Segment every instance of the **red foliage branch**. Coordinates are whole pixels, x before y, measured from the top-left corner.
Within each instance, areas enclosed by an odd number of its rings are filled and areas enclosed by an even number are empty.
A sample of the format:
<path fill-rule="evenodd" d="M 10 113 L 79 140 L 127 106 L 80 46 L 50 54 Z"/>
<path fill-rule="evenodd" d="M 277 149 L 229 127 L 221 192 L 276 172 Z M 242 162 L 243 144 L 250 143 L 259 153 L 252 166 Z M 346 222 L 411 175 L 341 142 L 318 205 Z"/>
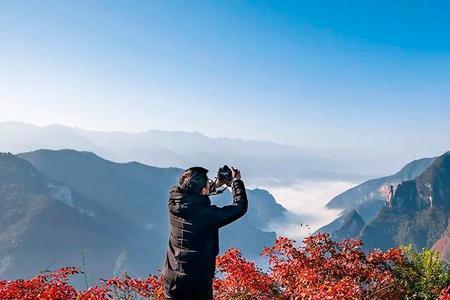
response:
<path fill-rule="evenodd" d="M 105 280 L 102 285 L 90 288 L 84 291 L 79 292 L 68 283 L 69 276 L 80 273 L 79 270 L 73 267 L 66 267 L 53 272 L 39 275 L 31 279 L 27 280 L 22 279 L 10 281 L 0 281 L 0 299 L 5 300 L 89 300 L 131 299 L 163 300 L 163 289 L 161 279 L 155 276 L 150 276 L 144 279 L 132 278 L 126 275 Z"/>
<path fill-rule="evenodd" d="M 214 281 L 215 300 L 224 300 L 237 299 L 242 300 L 259 299 L 263 300 L 276 299 L 281 299 L 280 292 L 277 284 L 274 279 L 260 269 L 256 267 L 255 263 L 246 261 L 237 249 L 232 248 L 225 253 L 224 255 L 217 258 L 217 263 L 218 277 Z"/>
<path fill-rule="evenodd" d="M 450 300 L 450 286 L 442 290 L 439 296 L 438 300 Z"/>
<path fill-rule="evenodd" d="M 395 266 L 404 262 L 404 257 L 401 249 L 391 249 L 386 252 L 374 251 L 366 255 L 361 249 L 362 244 L 361 240 L 351 239 L 340 243 L 332 241 L 327 234 L 318 234 L 313 236 L 305 238 L 301 247 L 296 247 L 294 241 L 286 238 L 279 238 L 273 247 L 266 248 L 263 252 L 268 257 L 271 268 L 271 277 L 280 285 L 284 295 L 289 299 L 331 299 L 335 300 L 344 299 L 348 300 L 371 299 L 401 299 L 402 289 L 396 285 L 393 271 Z"/>
<path fill-rule="evenodd" d="M 5 300 L 18 300 L 16 299 L 29 300 L 41 299 L 43 300 L 66 299 L 76 299 L 78 292 L 67 282 L 69 276 L 78 273 L 77 269 L 72 267 L 60 268 L 54 272 L 50 273 L 41 274 L 29 280 L 1 281 L 0 284 L 0 299 Z"/>

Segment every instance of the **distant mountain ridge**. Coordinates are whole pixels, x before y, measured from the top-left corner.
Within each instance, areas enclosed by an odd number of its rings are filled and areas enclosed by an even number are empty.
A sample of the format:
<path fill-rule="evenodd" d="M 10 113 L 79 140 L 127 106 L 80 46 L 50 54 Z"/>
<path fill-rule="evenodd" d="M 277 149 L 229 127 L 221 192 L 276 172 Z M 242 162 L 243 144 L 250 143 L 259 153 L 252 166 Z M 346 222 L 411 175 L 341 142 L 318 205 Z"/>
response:
<path fill-rule="evenodd" d="M 118 162 L 137 161 L 149 165 L 160 167 L 177 167 L 184 168 L 194 165 L 201 165 L 214 171 L 222 164 L 233 164 L 238 166 L 246 172 L 246 176 L 253 181 L 268 181 L 276 179 L 281 182 L 295 180 L 295 178 L 360 179 L 361 175 L 355 175 L 347 162 L 359 161 L 363 165 L 368 159 L 358 157 L 358 153 L 304 148 L 278 144 L 271 142 L 224 138 L 211 138 L 196 132 L 166 131 L 154 130 L 138 133 L 108 132 L 101 132 L 91 131 L 59 125 L 40 127 L 24 123 L 14 122 L 0 123 L 0 137 L 3 141 L 0 145 L 0 151 L 19 153 L 33 151 L 39 149 L 49 149 L 53 150 L 70 149 L 93 152 L 107 159 Z"/>
<path fill-rule="evenodd" d="M 340 225 L 331 235 L 332 240 L 340 241 L 358 236 L 361 231 L 364 227 L 365 223 L 361 216 L 359 215 L 357 211 L 353 209 L 349 213 L 345 214 Z"/>
<path fill-rule="evenodd" d="M 169 187 L 175 183 L 181 170 L 176 168 L 156 168 L 137 163 L 115 163 L 104 159 L 92 153 L 69 150 L 40 150 L 16 156 L 11 154 L 0 154 L 0 278 L 28 277 L 47 267 L 66 265 L 80 265 L 82 250 L 86 255 L 88 271 L 94 277 L 110 276 L 114 272 L 125 271 L 142 276 L 159 269 L 163 261 L 168 238 L 167 195 Z M 244 254 L 250 257 L 257 256 L 263 247 L 274 242 L 275 233 L 262 231 L 258 226 L 273 219 L 283 218 L 284 210 L 269 193 L 261 190 L 248 190 L 250 205 L 248 215 L 221 231 L 221 251 L 233 246 L 242 249 Z M 231 197 L 227 191 L 222 197 L 212 199 L 213 203 L 230 203 Z"/>
<path fill-rule="evenodd" d="M 381 186 L 390 185 L 396 186 L 404 181 L 414 179 L 427 169 L 433 162 L 437 158 L 433 157 L 431 158 L 424 158 L 412 161 L 406 165 L 399 171 L 393 175 L 383 177 L 369 180 L 346 191 L 338 195 L 329 201 L 326 205 L 327 208 L 332 209 L 344 209 L 346 213 L 354 208 L 364 220 L 367 223 L 373 220 L 385 203 L 385 199 L 383 195 L 380 191 Z"/>
<path fill-rule="evenodd" d="M 378 191 L 381 186 L 388 184 L 398 184 L 403 181 L 414 179 L 422 173 L 427 168 L 432 164 L 436 157 L 424 158 L 412 161 L 406 165 L 399 171 L 393 175 L 383 177 L 375 179 L 369 180 L 336 196 L 327 203 L 326 207 L 329 208 L 346 208 L 344 209 L 354 208 L 363 203 L 378 200 L 384 200 L 382 194 Z"/>

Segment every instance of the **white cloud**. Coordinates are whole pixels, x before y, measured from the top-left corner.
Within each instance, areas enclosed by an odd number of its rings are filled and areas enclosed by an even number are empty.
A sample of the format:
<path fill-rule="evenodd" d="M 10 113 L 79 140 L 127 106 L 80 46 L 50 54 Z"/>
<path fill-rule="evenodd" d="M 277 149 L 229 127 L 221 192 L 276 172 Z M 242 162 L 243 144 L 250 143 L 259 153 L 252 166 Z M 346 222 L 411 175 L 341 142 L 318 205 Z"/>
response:
<path fill-rule="evenodd" d="M 326 209 L 325 204 L 335 196 L 356 185 L 358 183 L 343 181 L 306 181 L 301 181 L 289 186 L 267 186 L 266 189 L 270 191 L 277 201 L 285 207 L 289 212 L 287 216 L 287 222 L 283 223 L 279 223 L 269 224 L 268 228 L 277 232 L 277 235 L 282 235 L 299 240 L 335 219 L 341 211 Z"/>

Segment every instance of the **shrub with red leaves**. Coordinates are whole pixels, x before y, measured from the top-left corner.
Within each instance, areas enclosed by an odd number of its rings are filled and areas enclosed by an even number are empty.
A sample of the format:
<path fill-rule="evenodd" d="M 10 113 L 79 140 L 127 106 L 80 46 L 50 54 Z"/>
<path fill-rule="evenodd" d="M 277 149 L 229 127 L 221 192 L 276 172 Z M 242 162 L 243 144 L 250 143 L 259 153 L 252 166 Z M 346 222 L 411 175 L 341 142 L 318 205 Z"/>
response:
<path fill-rule="evenodd" d="M 214 281 L 214 296 L 216 300 L 295 300 L 299 299 L 318 300 L 346 300 L 383 299 L 392 300 L 403 299 L 406 290 L 395 277 L 395 268 L 405 263 L 405 257 L 401 249 L 392 249 L 385 252 L 375 251 L 366 254 L 361 249 L 361 240 L 348 240 L 339 243 L 332 241 L 327 234 L 318 234 L 304 239 L 302 246 L 296 246 L 294 241 L 286 238 L 278 238 L 274 246 L 264 249 L 263 254 L 269 259 L 270 270 L 265 272 L 254 263 L 245 260 L 237 249 L 230 249 L 224 255 L 217 258 L 217 277 Z M 133 278 L 127 275 L 102 281 L 100 285 L 83 291 L 78 291 L 68 283 L 68 276 L 79 273 L 76 268 L 68 267 L 52 273 L 42 274 L 28 280 L 0 281 L 0 299 L 5 300 L 21 299 L 25 300 L 50 299 L 66 300 L 73 299 L 79 300 L 138 299 L 164 300 L 162 278 L 152 275 L 144 279 Z M 450 300 L 449 294 L 450 288 L 441 292 L 440 300 Z"/>
<path fill-rule="evenodd" d="M 71 267 L 66 267 L 51 273 L 42 274 L 28 280 L 0 281 L 0 299 L 5 300 L 18 300 L 16 299 L 29 300 L 40 299 L 45 300 L 62 299 L 60 300 L 72 299 L 76 299 L 78 292 L 67 282 L 69 276 L 78 273 L 78 269 Z"/>
<path fill-rule="evenodd" d="M 53 272 L 39 275 L 31 279 L 27 280 L 0 281 L 0 299 L 5 300 L 89 300 L 134 299 L 164 300 L 161 278 L 154 276 L 150 276 L 144 279 L 132 278 L 126 275 L 105 280 L 100 286 L 92 287 L 84 291 L 79 292 L 68 283 L 68 276 L 80 273 L 78 269 L 71 267 L 66 267 Z"/>
<path fill-rule="evenodd" d="M 255 265 L 255 263 L 246 261 L 237 249 L 232 248 L 225 253 L 224 255 L 217 258 L 217 269 L 219 277 L 214 280 L 215 299 L 219 300 L 240 299 L 245 300 L 256 299 L 267 300 L 280 298 L 280 291 L 276 282 L 272 277 L 265 273 Z"/>
<path fill-rule="evenodd" d="M 327 234 L 317 234 L 304 239 L 304 246 L 296 247 L 294 241 L 286 238 L 278 238 L 274 246 L 265 249 L 263 253 L 268 256 L 271 269 L 270 275 L 283 292 L 284 299 L 331 299 L 335 300 L 342 299 L 350 300 L 369 299 L 402 299 L 403 288 L 396 283 L 394 275 L 395 266 L 403 263 L 405 259 L 400 249 L 392 249 L 385 252 L 379 251 L 374 251 L 367 254 L 361 250 L 362 242 L 353 238 L 339 243 L 331 240 Z"/>
<path fill-rule="evenodd" d="M 362 244 L 361 240 L 349 240 L 339 243 L 332 241 L 327 234 L 318 234 L 304 239 L 304 245 L 297 247 L 292 239 L 278 238 L 274 246 L 264 249 L 263 254 L 269 258 L 270 271 L 266 273 L 259 269 L 254 264 L 243 259 L 239 252 L 233 248 L 217 259 L 217 266 L 222 278 L 216 279 L 214 285 L 216 299 L 222 300 L 229 299 L 257 299 L 261 300 L 270 299 L 328 299 L 333 300 L 388 299 L 401 299 L 405 289 L 395 281 L 394 272 L 396 265 L 404 263 L 405 259 L 400 249 L 392 249 L 386 252 L 376 251 L 366 254 L 360 249 Z"/>
<path fill-rule="evenodd" d="M 122 277 L 118 277 L 112 278 L 104 282 L 104 288 L 109 292 L 108 295 L 110 296 L 114 296 L 114 299 L 141 299 L 160 300 L 164 300 L 163 285 L 162 277 L 159 277 L 152 275 L 144 279 L 132 278 L 126 274 Z"/>

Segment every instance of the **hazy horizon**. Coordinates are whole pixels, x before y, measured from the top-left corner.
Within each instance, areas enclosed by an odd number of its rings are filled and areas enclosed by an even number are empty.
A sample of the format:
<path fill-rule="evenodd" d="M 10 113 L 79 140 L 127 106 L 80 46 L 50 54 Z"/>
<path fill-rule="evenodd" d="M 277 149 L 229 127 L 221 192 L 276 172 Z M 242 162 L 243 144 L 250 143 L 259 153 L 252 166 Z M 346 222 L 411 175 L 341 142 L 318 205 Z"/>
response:
<path fill-rule="evenodd" d="M 252 142 L 264 142 L 291 147 L 302 149 L 320 150 L 343 151 L 357 151 L 350 149 L 331 148 L 309 147 L 286 143 L 278 142 L 268 139 L 260 139 L 244 138 L 238 135 L 210 135 L 205 133 L 201 131 L 193 130 L 192 131 L 181 128 L 177 129 L 167 130 L 155 128 L 149 128 L 141 130 L 133 130 L 104 130 L 92 128 L 83 127 L 82 125 L 77 125 L 73 126 L 68 124 L 51 122 L 47 123 L 40 124 L 36 123 L 32 123 L 25 120 L 0 120 L 0 124 L 20 124 L 28 126 L 32 126 L 42 128 L 55 126 L 59 126 L 93 132 L 104 133 L 134 134 L 140 134 L 149 132 L 154 131 L 158 132 L 179 133 L 186 133 L 199 134 L 205 137 L 213 139 L 221 139 L 238 140 Z"/>
<path fill-rule="evenodd" d="M 120 130 L 116 131 L 98 130 L 87 128 L 83 126 L 72 126 L 65 124 L 51 122 L 46 125 L 34 124 L 28 121 L 10 120 L 0 120 L 0 125 L 15 125 L 42 129 L 54 127 L 59 127 L 73 129 L 88 133 L 130 135 L 138 136 L 142 134 L 154 132 L 181 134 L 196 134 L 207 139 L 237 141 L 244 143 L 261 142 L 281 146 L 296 151 L 300 154 L 304 151 L 317 156 L 334 160 L 340 164 L 349 164 L 354 166 L 349 169 L 337 169 L 332 172 L 336 174 L 338 180 L 350 180 L 354 182 L 358 182 L 364 179 L 379 177 L 392 174 L 396 172 L 410 161 L 421 158 L 438 156 L 443 153 L 439 152 L 429 153 L 423 156 L 417 156 L 411 157 L 406 154 L 399 157 L 382 157 L 379 153 L 375 153 L 368 151 L 360 151 L 345 149 L 334 149 L 307 147 L 281 143 L 270 140 L 247 139 L 237 136 L 211 136 L 199 131 L 187 131 L 182 129 L 176 130 L 166 130 L 150 128 L 142 131 L 130 131 Z M 310 170 L 316 172 L 329 172 L 331 171 L 325 165 L 322 170 L 318 169 Z M 178 167 L 183 168 L 183 165 L 163 165 L 155 164 L 155 166 Z M 99 152 L 100 148 L 96 150 L 90 150 L 101 155 L 105 155 L 105 153 Z M 9 150 L 2 146 L 3 151 L 9 151 L 14 152 L 13 149 Z M 74 147 L 75 150 L 89 150 L 81 148 Z M 120 161 L 112 156 L 107 158 L 118 161 Z M 147 162 L 131 158 L 130 161 L 135 160 L 145 163 Z M 30 148 L 25 151 L 32 151 L 38 149 Z M 362 167 L 357 166 L 363 162 Z M 59 147 L 51 149 L 63 149 Z M 20 139 L 26 138 L 21 135 Z M 96 143 L 95 138 L 91 141 Z M 343 176 L 339 178 L 339 173 Z M 277 184 L 275 180 L 272 184 Z M 283 155 L 279 154 L 280 158 Z"/>

